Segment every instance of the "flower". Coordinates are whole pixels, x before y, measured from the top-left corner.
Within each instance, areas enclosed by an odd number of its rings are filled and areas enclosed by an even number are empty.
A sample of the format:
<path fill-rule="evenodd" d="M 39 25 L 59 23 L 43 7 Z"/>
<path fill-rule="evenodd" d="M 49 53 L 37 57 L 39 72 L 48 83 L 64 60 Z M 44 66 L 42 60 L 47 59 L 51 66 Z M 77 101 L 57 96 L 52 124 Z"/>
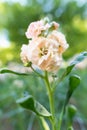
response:
<path fill-rule="evenodd" d="M 27 63 L 28 61 L 27 56 L 28 50 L 28 46 L 23 44 L 22 49 L 21 47 L 21 52 L 20 57 L 21 55 L 21 61 L 22 59 L 23 63 Z"/>
<path fill-rule="evenodd" d="M 27 38 L 30 38 L 28 39 L 38 37 L 42 32 L 47 30 L 52 27 L 54 28 L 52 29 L 57 29 L 59 26 L 59 24 L 53 21 L 54 22 L 48 23 L 47 23 L 46 19 L 42 19 L 42 20 L 34 22 L 31 23 L 28 28 L 26 33 L 25 33 Z"/>
<path fill-rule="evenodd" d="M 49 71 L 53 71 L 57 69 L 58 69 L 62 62 L 62 58 L 60 52 L 59 54 L 58 49 L 59 45 L 57 41 L 47 38 L 41 37 L 39 37 L 39 38 L 31 40 L 27 47 L 27 49 L 26 51 L 26 46 L 23 45 L 21 55 L 22 56 L 24 57 L 20 58 L 24 61 L 22 62 L 27 62 L 25 61 L 31 62 L 39 67 L 40 69 Z M 24 54 L 26 55 L 23 55 Z"/>
<path fill-rule="evenodd" d="M 21 58 L 23 62 L 23 63 L 27 63 L 30 62 L 35 65 L 39 67 L 42 70 L 50 71 L 54 71 L 58 70 L 62 63 L 62 54 L 68 47 L 67 41 L 66 40 L 64 34 L 60 33 L 62 32 L 57 31 L 57 30 L 59 26 L 60 25 L 55 22 L 54 21 L 50 23 L 51 22 L 46 22 L 43 20 L 39 20 L 41 21 L 34 22 L 30 24 L 26 33 L 27 38 L 31 38 L 33 39 L 29 40 L 29 44 L 27 45 L 23 45 L 21 49 Z M 41 35 L 40 35 L 44 29 L 45 32 L 46 31 L 48 30 L 48 32 L 47 36 Z"/>
<path fill-rule="evenodd" d="M 43 30 L 47 29 L 49 26 L 50 25 L 45 25 L 44 27 L 44 23 L 43 20 L 39 20 L 41 21 L 33 22 L 31 23 L 28 28 L 26 33 L 25 33 L 28 39 L 29 38 L 33 38 L 39 36 Z"/>
<path fill-rule="evenodd" d="M 59 43 L 59 48 L 58 49 L 59 53 L 63 53 L 69 46 L 67 43 L 66 39 L 64 35 L 64 34 L 61 33 L 61 32 L 54 30 L 56 31 L 51 31 L 53 32 L 49 34 L 48 37 L 49 38 L 55 40 Z"/>

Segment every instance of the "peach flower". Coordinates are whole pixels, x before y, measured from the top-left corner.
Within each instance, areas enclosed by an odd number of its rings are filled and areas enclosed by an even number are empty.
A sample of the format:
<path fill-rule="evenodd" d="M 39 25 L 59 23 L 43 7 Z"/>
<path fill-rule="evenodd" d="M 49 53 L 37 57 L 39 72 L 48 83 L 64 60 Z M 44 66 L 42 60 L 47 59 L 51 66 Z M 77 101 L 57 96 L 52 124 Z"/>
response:
<path fill-rule="evenodd" d="M 28 45 L 24 45 L 24 43 L 21 49 L 21 55 L 20 53 L 21 58 L 22 62 L 23 60 L 23 63 L 27 63 L 29 60 L 27 58 L 28 49 Z"/>
<path fill-rule="evenodd" d="M 41 21 L 33 22 L 31 23 L 28 28 L 26 33 L 25 33 L 27 38 L 34 38 L 40 35 L 42 31 L 47 29 L 48 27 L 49 29 L 49 24 L 48 24 L 44 26 L 44 24 L 43 20 L 39 20 Z"/>
<path fill-rule="evenodd" d="M 50 23 L 46 23 L 45 20 L 45 19 L 42 20 L 34 22 L 31 23 L 28 28 L 26 33 L 25 33 L 27 38 L 33 38 L 37 37 L 44 31 L 45 31 L 50 28 L 53 27 L 54 30 L 58 28 L 59 26 L 59 24 L 55 22 L 54 21 Z"/>
<path fill-rule="evenodd" d="M 62 33 L 55 30 L 56 31 L 51 31 L 53 32 L 49 34 L 48 37 L 49 38 L 55 40 L 59 43 L 59 50 L 58 48 L 59 53 L 63 53 L 69 46 L 67 43 L 66 39 L 64 35 L 63 33 L 62 35 Z"/>
<path fill-rule="evenodd" d="M 21 57 L 22 60 L 26 62 L 25 58 L 29 61 L 36 65 L 43 70 L 52 71 L 56 70 L 57 69 L 58 69 L 61 64 L 62 60 L 61 53 L 60 55 L 58 51 L 59 45 L 59 43 L 54 40 L 47 38 L 41 37 L 34 40 L 31 40 L 27 47 L 27 52 L 25 48 L 24 48 L 26 52 L 25 52 L 25 57 L 24 55 L 22 59 Z M 24 52 L 24 50 L 22 49 L 23 52 L 20 53 L 23 54 Z M 26 46 L 24 46 L 24 44 L 22 48 Z"/>
<path fill-rule="evenodd" d="M 21 51 L 21 58 L 24 64 L 25 63 L 32 62 L 32 64 L 36 65 L 38 67 L 43 70 L 49 71 L 53 71 L 58 70 L 61 65 L 62 61 L 62 54 L 68 47 L 68 45 L 64 35 L 60 32 L 57 31 L 57 30 L 59 26 L 60 25 L 55 22 L 54 21 L 50 23 L 43 20 L 39 20 L 41 21 L 34 22 L 30 24 L 26 33 L 27 38 L 32 38 L 29 42 L 29 44 L 27 45 L 23 45 Z M 46 37 L 41 35 L 40 35 L 42 31 L 45 31 L 48 30 L 48 33 Z M 50 28 L 52 28 L 51 32 L 50 29 Z"/>

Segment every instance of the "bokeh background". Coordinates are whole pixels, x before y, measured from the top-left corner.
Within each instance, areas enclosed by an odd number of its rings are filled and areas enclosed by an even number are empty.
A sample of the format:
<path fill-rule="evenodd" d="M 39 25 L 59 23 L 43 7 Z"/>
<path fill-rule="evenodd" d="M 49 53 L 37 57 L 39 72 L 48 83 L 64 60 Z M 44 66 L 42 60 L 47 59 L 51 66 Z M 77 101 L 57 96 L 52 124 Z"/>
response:
<path fill-rule="evenodd" d="M 87 0 L 0 0 L 0 69 L 3 68 L 7 68 L 18 71 L 28 71 L 27 68 L 24 68 L 22 63 L 20 59 L 20 52 L 22 44 L 27 44 L 28 42 L 27 37 L 26 39 L 25 33 L 29 24 L 30 23 L 39 19 L 47 16 L 52 20 L 57 21 L 60 25 L 60 26 L 59 30 L 64 33 L 69 44 L 69 49 L 64 53 L 63 57 L 66 62 L 70 61 L 75 56 L 79 53 L 83 51 L 87 51 Z M 38 78 L 37 79 L 33 76 L 29 77 L 25 77 L 21 76 L 21 77 L 8 74 L 7 74 L 0 75 L 0 130 L 40 130 L 38 117 L 37 117 L 29 111 L 25 111 L 17 104 L 16 103 L 16 99 L 24 95 L 22 94 L 27 91 L 31 94 L 45 106 L 49 109 L 48 104 L 47 94 L 42 81 Z M 86 60 L 77 66 L 73 71 L 73 73 L 78 74 L 81 76 L 81 83 L 80 85 L 73 95 L 70 101 L 70 103 L 74 104 L 77 108 L 78 111 L 74 119 L 74 121 L 73 125 L 75 129 L 76 130 L 87 130 L 87 58 Z M 56 108 L 60 108 L 61 110 L 62 103 L 65 97 L 65 93 L 67 89 L 68 84 L 67 83 L 68 79 L 66 79 L 59 87 L 56 93 Z"/>

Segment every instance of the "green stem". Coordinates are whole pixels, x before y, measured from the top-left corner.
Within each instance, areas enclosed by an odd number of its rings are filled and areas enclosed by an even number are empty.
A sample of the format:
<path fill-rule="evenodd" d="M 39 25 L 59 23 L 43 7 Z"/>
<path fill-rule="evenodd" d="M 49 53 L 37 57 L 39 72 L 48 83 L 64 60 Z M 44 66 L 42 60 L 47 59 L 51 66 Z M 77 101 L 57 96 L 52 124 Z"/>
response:
<path fill-rule="evenodd" d="M 35 72 L 39 77 L 44 78 L 44 76 L 39 73 L 31 66 L 30 66 L 34 73 Z"/>
<path fill-rule="evenodd" d="M 52 124 L 52 130 L 56 130 L 55 121 L 55 115 L 54 102 L 54 93 L 51 88 L 48 77 L 48 75 L 47 71 L 45 71 L 45 75 L 44 80 L 45 80 L 48 93 L 49 101 L 50 105 L 50 109 L 52 116 L 51 122 Z"/>

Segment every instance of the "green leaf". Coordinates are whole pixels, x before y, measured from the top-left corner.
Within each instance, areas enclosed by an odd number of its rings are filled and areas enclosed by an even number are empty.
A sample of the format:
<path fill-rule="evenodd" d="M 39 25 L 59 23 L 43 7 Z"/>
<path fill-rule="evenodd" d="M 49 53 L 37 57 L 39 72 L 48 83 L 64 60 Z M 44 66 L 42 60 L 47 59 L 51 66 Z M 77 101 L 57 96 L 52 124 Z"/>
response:
<path fill-rule="evenodd" d="M 24 108 L 32 111 L 36 113 L 37 115 L 45 117 L 51 117 L 51 115 L 40 103 L 35 100 L 34 99 L 31 95 L 29 95 L 25 97 L 18 100 L 17 99 L 17 103 L 18 103 Z"/>
<path fill-rule="evenodd" d="M 72 75 L 71 77 L 70 75 L 69 82 L 69 88 L 67 94 L 65 105 L 66 106 L 69 100 L 73 93 L 80 83 L 80 77 L 76 75 Z"/>
<path fill-rule="evenodd" d="M 68 104 L 67 110 L 69 119 L 72 120 L 75 115 L 77 111 L 76 107 L 75 106 L 70 104 L 69 106 Z"/>
<path fill-rule="evenodd" d="M 80 77 L 76 75 L 72 75 L 71 77 L 70 75 L 69 82 L 69 87 L 70 85 L 69 90 L 70 95 L 72 95 L 72 94 L 76 88 L 77 88 L 80 83 Z"/>
<path fill-rule="evenodd" d="M 73 119 L 77 111 L 76 107 L 73 105 L 71 104 L 67 106 L 67 124 L 68 128 L 70 125 L 71 127 L 73 123 Z"/>
<path fill-rule="evenodd" d="M 80 63 L 83 59 L 84 61 L 84 58 L 87 58 L 87 52 L 83 52 L 79 54 L 74 60 L 74 61 L 71 62 L 71 63 L 66 69 L 64 73 L 60 79 L 61 80 L 69 74 L 70 74 L 70 73 L 76 64 Z"/>
<path fill-rule="evenodd" d="M 16 72 L 8 69 L 1 69 L 0 72 L 0 74 L 9 73 L 16 74 L 14 75 L 19 75 L 28 76 L 30 74 Z"/>
<path fill-rule="evenodd" d="M 73 93 L 80 83 L 80 77 L 76 75 L 72 75 L 69 80 L 69 86 L 66 97 L 64 105 L 62 110 L 60 116 L 58 124 L 60 124 L 58 126 L 58 130 L 60 130 L 63 117 L 63 116 L 65 112 L 65 110 L 69 100 Z M 73 113 L 74 115 L 74 111 L 73 109 Z"/>

